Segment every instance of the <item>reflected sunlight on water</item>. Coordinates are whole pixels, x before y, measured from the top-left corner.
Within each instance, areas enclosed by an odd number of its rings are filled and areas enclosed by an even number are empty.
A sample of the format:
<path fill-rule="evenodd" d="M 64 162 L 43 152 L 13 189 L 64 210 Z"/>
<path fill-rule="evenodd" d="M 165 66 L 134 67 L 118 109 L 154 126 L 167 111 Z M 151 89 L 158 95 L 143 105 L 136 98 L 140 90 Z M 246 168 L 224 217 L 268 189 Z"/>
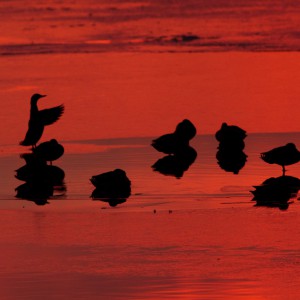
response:
<path fill-rule="evenodd" d="M 68 204 L 68 200 L 88 200 L 93 188 L 89 180 L 94 175 L 119 168 L 125 170 L 132 184 L 132 195 L 124 207 L 135 209 L 147 206 L 151 203 L 166 203 L 171 204 L 177 208 L 184 208 L 187 200 L 192 207 L 210 206 L 214 207 L 226 203 L 240 202 L 244 205 L 251 205 L 251 191 L 254 185 L 258 185 L 268 178 L 281 176 L 281 166 L 267 164 L 260 157 L 260 153 L 289 142 L 297 143 L 300 137 L 298 133 L 250 134 L 245 140 L 246 146 L 244 151 L 247 156 L 247 162 L 237 175 L 219 168 L 216 156 L 218 144 L 213 135 L 199 135 L 191 141 L 191 145 L 197 152 L 197 158 L 184 173 L 182 178 L 178 179 L 173 176 L 166 176 L 158 172 L 154 172 L 151 166 L 159 159 L 165 156 L 150 146 L 152 138 L 130 138 L 66 142 L 62 142 L 66 150 L 64 156 L 53 163 L 63 169 L 66 174 L 65 180 L 67 188 L 67 193 L 65 199 L 53 200 L 53 207 L 57 201 Z M 3 148 L 2 156 L 0 157 L 5 175 L 1 183 L 1 191 L 0 196 L 2 200 L 14 198 L 14 188 L 21 182 L 13 177 L 14 171 L 24 164 L 17 151 L 7 154 L 10 149 L 17 150 L 8 146 Z M 297 177 L 300 169 L 299 163 L 287 167 L 287 175 Z M 19 199 L 13 206 L 22 206 Z M 201 202 L 204 197 L 208 201 Z M 5 206 L 3 201 L 1 206 Z"/>
<path fill-rule="evenodd" d="M 299 45 L 300 5 L 297 1 L 274 0 L 258 1 L 189 0 L 183 1 L 157 0 L 145 1 L 93 0 L 0 1 L 0 58 L 1 64 L 0 97 L 2 101 L 0 163 L 1 168 L 0 195 L 0 248 L 1 258 L 0 281 L 0 300 L 130 299 L 134 300 L 213 299 L 299 299 L 300 232 L 297 225 L 300 221 L 300 202 L 295 198 L 284 206 L 256 207 L 251 192 L 268 178 L 281 176 L 281 166 L 264 163 L 259 154 L 292 141 L 300 149 L 300 129 L 298 120 L 300 85 Z M 39 104 L 40 109 L 64 104 L 66 109 L 62 119 L 45 129 L 42 142 L 55 137 L 65 148 L 65 155 L 52 163 L 61 176 L 59 182 L 53 182 L 43 199 L 20 200 L 15 197 L 17 188 L 26 177 L 19 168 L 25 164 L 20 154 L 30 150 L 17 145 L 25 136 L 29 114 L 29 99 L 33 93 L 48 94 Z M 247 160 L 245 166 L 236 174 L 225 172 L 220 166 L 225 155 L 221 152 L 216 158 L 218 144 L 213 135 L 225 121 L 240 126 L 249 133 L 239 167 Z M 131 181 L 131 196 L 115 207 L 106 202 L 90 198 L 94 188 L 89 180 L 93 175 L 123 168 Z M 152 139 L 174 130 L 175 125 L 185 118 L 190 119 L 196 126 L 198 135 L 176 157 L 166 158 L 150 146 Z M 300 163 L 287 167 L 287 175 L 291 176 L 291 186 L 278 188 L 279 194 L 295 193 L 300 173 Z M 44 195 L 38 179 L 33 187 Z M 177 163 L 175 170 L 166 168 L 170 162 Z"/>
<path fill-rule="evenodd" d="M 3 299 L 37 299 L 41 297 L 48 299 L 65 299 L 66 295 L 75 299 L 98 299 L 102 297 L 109 299 L 182 299 L 192 297 L 188 299 L 238 299 L 269 298 L 282 299 L 286 297 L 296 300 L 299 289 L 297 280 L 299 260 L 299 232 L 293 224 L 299 217 L 299 213 L 294 210 L 284 214 L 278 210 L 257 210 L 253 208 L 229 207 L 222 209 L 206 209 L 195 211 L 175 211 L 171 214 L 161 211 L 154 215 L 151 211 L 119 213 L 110 213 L 106 210 L 81 211 L 73 212 L 65 210 L 61 212 L 24 210 L 20 211 L 2 210 L 1 224 L 2 234 L 0 249 L 4 258 L 0 274 L 1 291 Z M 287 276 L 296 280 L 286 280 Z"/>

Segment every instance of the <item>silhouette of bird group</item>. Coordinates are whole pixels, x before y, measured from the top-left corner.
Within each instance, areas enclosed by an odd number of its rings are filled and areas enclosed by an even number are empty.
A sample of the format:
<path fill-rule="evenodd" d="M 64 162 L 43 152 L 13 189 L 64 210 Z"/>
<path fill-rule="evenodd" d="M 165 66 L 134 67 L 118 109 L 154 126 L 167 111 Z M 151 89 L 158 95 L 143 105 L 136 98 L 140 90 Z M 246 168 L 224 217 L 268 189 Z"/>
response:
<path fill-rule="evenodd" d="M 65 173 L 61 168 L 52 165 L 52 161 L 59 159 L 64 153 L 64 148 L 55 138 L 37 145 L 38 141 L 41 139 L 45 126 L 53 124 L 60 118 L 64 111 L 64 106 L 62 105 L 47 109 L 39 110 L 37 104 L 38 100 L 46 96 L 45 95 L 35 94 L 31 97 L 30 110 L 30 116 L 28 124 L 28 129 L 24 140 L 19 144 L 25 146 L 32 146 L 31 153 L 25 153 L 20 156 L 25 160 L 26 164 L 18 169 L 17 168 L 15 178 L 26 182 L 16 188 L 17 193 L 16 197 L 33 201 L 39 205 L 43 205 L 47 203 L 47 198 L 54 196 L 54 191 L 65 192 L 64 181 Z M 46 164 L 50 161 L 50 165 Z"/>
<path fill-rule="evenodd" d="M 33 201 L 40 206 L 48 203 L 47 199 L 54 196 L 54 191 L 65 192 L 64 180 L 65 174 L 61 168 L 52 165 L 52 162 L 60 158 L 64 153 L 64 148 L 55 138 L 37 145 L 43 134 L 44 127 L 54 123 L 64 114 L 64 104 L 47 109 L 39 110 L 37 105 L 38 101 L 47 95 L 35 94 L 31 96 L 30 109 L 30 115 L 27 131 L 24 140 L 19 144 L 25 146 L 31 146 L 31 152 L 20 155 L 27 163 L 16 171 L 15 177 L 25 183 L 16 188 L 17 193 L 16 197 Z M 257 206 L 269 206 L 287 209 L 290 198 L 295 196 L 300 188 L 300 179 L 285 175 L 286 171 L 285 166 L 294 164 L 300 161 L 300 153 L 292 142 L 283 146 L 261 153 L 261 159 L 270 164 L 277 164 L 281 166 L 283 173 L 281 177 L 268 179 L 258 186 L 253 186 L 256 190 L 250 192 L 255 196 L 252 200 L 257 202 Z M 151 146 L 158 151 L 167 154 L 152 165 L 153 170 L 163 174 L 181 178 L 198 156 L 196 150 L 189 145 L 190 141 L 196 134 L 196 128 L 189 119 L 185 119 L 176 126 L 174 132 L 163 135 L 153 140 Z M 235 125 L 230 125 L 223 123 L 220 129 L 216 132 L 215 137 L 219 143 L 218 150 L 216 156 L 219 166 L 226 171 L 236 174 L 244 167 L 248 156 L 243 152 L 245 145 L 244 140 L 247 136 L 246 131 Z M 92 176 L 89 181 L 96 187 L 91 195 L 92 199 L 108 202 L 110 206 L 115 206 L 126 201 L 131 194 L 131 183 L 124 170 L 116 169 L 115 170 Z"/>

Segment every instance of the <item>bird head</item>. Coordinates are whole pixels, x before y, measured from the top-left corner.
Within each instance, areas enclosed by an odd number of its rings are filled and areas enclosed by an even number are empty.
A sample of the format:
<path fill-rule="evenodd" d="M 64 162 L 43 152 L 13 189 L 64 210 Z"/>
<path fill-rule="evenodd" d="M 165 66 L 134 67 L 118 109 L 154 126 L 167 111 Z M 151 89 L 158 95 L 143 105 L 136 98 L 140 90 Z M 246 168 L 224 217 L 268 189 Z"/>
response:
<path fill-rule="evenodd" d="M 185 119 L 180 123 L 178 124 L 175 130 L 175 134 L 180 138 L 184 140 L 188 141 L 193 138 L 196 134 L 196 129 L 192 122 L 187 119 Z"/>
<path fill-rule="evenodd" d="M 286 147 L 290 148 L 291 149 L 296 149 L 296 145 L 293 143 L 289 143 L 285 145 L 287 146 Z"/>
<path fill-rule="evenodd" d="M 41 98 L 46 97 L 46 95 L 37 94 L 33 94 L 31 98 L 31 103 L 37 103 L 37 101 Z"/>

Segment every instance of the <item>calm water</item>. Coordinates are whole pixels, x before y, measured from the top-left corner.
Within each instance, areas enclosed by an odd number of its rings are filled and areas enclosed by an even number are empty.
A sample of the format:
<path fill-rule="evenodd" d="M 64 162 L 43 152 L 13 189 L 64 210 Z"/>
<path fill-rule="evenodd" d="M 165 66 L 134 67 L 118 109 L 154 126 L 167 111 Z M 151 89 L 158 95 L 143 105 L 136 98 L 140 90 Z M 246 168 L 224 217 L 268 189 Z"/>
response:
<path fill-rule="evenodd" d="M 158 152 L 150 146 L 152 137 L 138 138 L 96 140 L 72 142 L 63 142 L 66 152 L 62 158 L 54 163 L 64 170 L 66 175 L 65 182 L 68 190 L 62 200 L 54 200 L 54 206 L 56 202 L 72 202 L 72 200 L 83 200 L 87 203 L 94 186 L 88 181 L 91 176 L 119 168 L 124 169 L 132 182 L 132 195 L 129 202 L 121 206 L 135 208 L 140 208 L 144 204 L 148 205 L 153 202 L 166 201 L 171 205 L 181 203 L 183 208 L 185 203 L 181 198 L 188 198 L 200 203 L 196 205 L 216 205 L 215 198 L 221 197 L 221 202 L 230 202 L 243 197 L 243 206 L 248 206 L 247 201 L 251 199 L 249 191 L 253 185 L 258 185 L 268 178 L 281 176 L 282 171 L 280 166 L 267 164 L 260 159 L 260 153 L 290 142 L 297 144 L 300 138 L 300 133 L 276 133 L 272 134 L 251 134 L 247 137 L 244 152 L 248 156 L 245 166 L 236 175 L 232 172 L 226 172 L 218 165 L 216 157 L 218 143 L 212 135 L 201 135 L 192 140 L 191 146 L 198 152 L 196 160 L 180 179 L 172 175 L 166 176 L 158 172 L 154 172 L 151 167 L 157 160 L 167 155 Z M 13 200 L 15 195 L 14 190 L 22 181 L 16 179 L 14 171 L 24 165 L 25 161 L 18 156 L 25 147 L 14 147 L 6 146 L 0 159 L 3 167 L 3 179 L 1 183 L 1 200 Z M 300 167 L 296 164 L 287 167 L 288 175 L 297 177 Z M 14 205 L 22 207 L 23 203 L 14 200 Z M 204 196 L 209 201 L 200 201 Z M 16 151 L 10 154 L 9 151 Z"/>
<path fill-rule="evenodd" d="M 246 139 L 245 152 L 249 159 L 237 176 L 220 169 L 215 158 L 217 144 L 213 136 L 197 136 L 191 143 L 198 153 L 197 159 L 179 180 L 153 171 L 150 165 L 163 156 L 149 146 L 151 138 L 139 138 L 68 142 L 64 143 L 67 153 L 54 164 L 65 170 L 67 191 L 62 199 L 50 199 L 46 206 L 38 206 L 30 201 L 15 199 L 14 188 L 23 182 L 14 179 L 14 170 L 23 164 L 17 152 L 2 154 L 1 159 L 2 172 L 1 191 L 1 239 L 0 246 L 2 258 L 0 277 L 2 299 L 63 299 L 71 297 L 77 299 L 296 299 L 300 292 L 298 279 L 299 265 L 300 233 L 297 226 L 300 216 L 300 203 L 296 198 L 285 212 L 277 208 L 255 207 L 249 190 L 271 176 L 277 177 L 281 175 L 280 167 L 266 164 L 258 158 L 260 152 L 285 143 L 299 141 L 300 134 L 250 134 Z M 101 201 L 92 201 L 89 197 L 93 189 L 88 179 L 93 175 L 111 170 L 117 167 L 125 169 L 132 182 L 132 195 L 125 203 L 113 208 Z M 288 167 L 288 175 L 297 177 L 300 169 L 298 164 Z M 3 147 L 8 152 L 15 148 Z"/>
<path fill-rule="evenodd" d="M 193 1 L 119 1 L 56 1 L 15 1 L 0 1 L 0 57 L 1 139 L 0 156 L 1 175 L 0 190 L 0 253 L 1 257 L 0 280 L 0 300 L 31 299 L 195 299 L 299 299 L 300 202 L 295 198 L 286 210 L 255 206 L 250 191 L 267 179 L 281 175 L 280 167 L 264 163 L 259 157 L 259 153 L 292 141 L 299 147 L 300 133 L 263 134 L 263 132 L 300 132 L 298 121 L 300 67 L 299 52 L 299 3 L 295 1 Z M 43 141 L 56 137 L 65 147 L 65 155 L 54 164 L 65 171 L 66 191 L 48 201 L 47 205 L 39 206 L 31 201 L 16 199 L 15 188 L 23 183 L 14 177 L 15 171 L 25 163 L 19 156 L 25 150 L 17 144 L 25 135 L 28 117 L 30 95 L 37 92 L 49 95 L 38 107 L 45 108 L 65 103 L 66 110 L 61 120 L 45 130 Z M 150 167 L 164 155 L 150 147 L 152 138 L 174 130 L 175 124 L 185 118 L 191 119 L 200 134 L 190 144 L 197 152 L 197 158 L 180 179 L 155 172 Z M 224 121 L 241 126 L 250 133 L 246 140 L 247 163 L 238 175 L 221 170 L 216 160 L 217 142 L 212 135 Z M 90 176 L 115 169 L 123 168 L 132 182 L 132 194 L 126 202 L 112 208 L 103 201 L 93 201 L 90 197 L 93 187 L 89 180 Z M 300 177 L 300 164 L 287 167 L 289 176 Z"/>

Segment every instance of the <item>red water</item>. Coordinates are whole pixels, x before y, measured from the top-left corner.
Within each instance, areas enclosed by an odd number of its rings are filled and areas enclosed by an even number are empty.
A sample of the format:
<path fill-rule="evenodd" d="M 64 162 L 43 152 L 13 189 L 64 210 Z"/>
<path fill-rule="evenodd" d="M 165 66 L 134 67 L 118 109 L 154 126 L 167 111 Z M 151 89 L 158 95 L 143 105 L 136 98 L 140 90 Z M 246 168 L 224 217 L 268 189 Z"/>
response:
<path fill-rule="evenodd" d="M 31 299 L 299 299 L 299 204 L 297 200 L 286 210 L 253 207 L 249 190 L 271 176 L 280 176 L 280 167 L 262 163 L 258 153 L 289 142 L 298 143 L 298 135 L 260 135 L 246 142 L 247 164 L 238 175 L 229 174 L 218 168 L 215 158 L 216 142 L 211 138 L 198 137 L 192 142 L 198 153 L 197 160 L 180 180 L 152 172 L 151 165 L 162 156 L 149 146 L 151 141 L 128 143 L 127 137 L 154 137 L 173 131 L 177 123 L 187 117 L 196 125 L 199 134 L 216 133 L 223 121 L 241 126 L 248 132 L 298 132 L 300 63 L 299 56 L 299 4 L 295 1 L 170 1 L 48 1 L 37 3 L 33 1 L 0 1 L 0 45 L 1 153 L 0 157 L 2 177 L 0 185 L 1 213 L 0 223 L 1 241 L 0 298 L 4 300 Z M 41 142 L 55 137 L 65 145 L 66 155 L 55 163 L 66 171 L 66 197 L 41 207 L 28 201 L 14 199 L 14 188 L 21 183 L 14 176 L 14 171 L 24 163 L 18 156 L 25 148 L 17 145 L 25 136 L 29 114 L 29 99 L 36 92 L 49 95 L 38 103 L 41 109 L 64 103 L 66 110 L 60 121 L 46 128 Z M 119 167 L 124 168 L 132 181 L 133 194 L 127 202 L 115 208 L 88 198 L 93 189 L 89 181 L 90 176 Z M 125 137 L 123 142 L 86 142 L 82 140 Z M 288 167 L 288 175 L 299 176 L 299 165 Z M 190 42 L 182 41 L 183 37 L 194 35 L 198 38 Z"/>
<path fill-rule="evenodd" d="M 44 140 L 55 137 L 60 140 L 75 140 L 97 138 L 139 136 L 157 136 L 174 130 L 176 124 L 185 118 L 189 118 L 196 126 L 199 134 L 216 132 L 224 120 L 230 124 L 237 124 L 249 132 L 291 132 L 300 130 L 297 120 L 299 103 L 298 98 L 300 92 L 298 83 L 300 76 L 299 53 L 229 53 L 185 54 L 105 53 L 107 54 L 45 55 L 6 57 L 0 58 L 3 77 L 0 84 L 0 97 L 3 102 L 3 113 L 0 118 L 4 128 L 0 134 L 2 143 L 16 144 L 25 137 L 29 115 L 29 103 L 31 95 L 36 92 L 49 95 L 38 102 L 41 109 L 64 103 L 66 108 L 63 118 L 53 125 L 45 129 Z"/>

